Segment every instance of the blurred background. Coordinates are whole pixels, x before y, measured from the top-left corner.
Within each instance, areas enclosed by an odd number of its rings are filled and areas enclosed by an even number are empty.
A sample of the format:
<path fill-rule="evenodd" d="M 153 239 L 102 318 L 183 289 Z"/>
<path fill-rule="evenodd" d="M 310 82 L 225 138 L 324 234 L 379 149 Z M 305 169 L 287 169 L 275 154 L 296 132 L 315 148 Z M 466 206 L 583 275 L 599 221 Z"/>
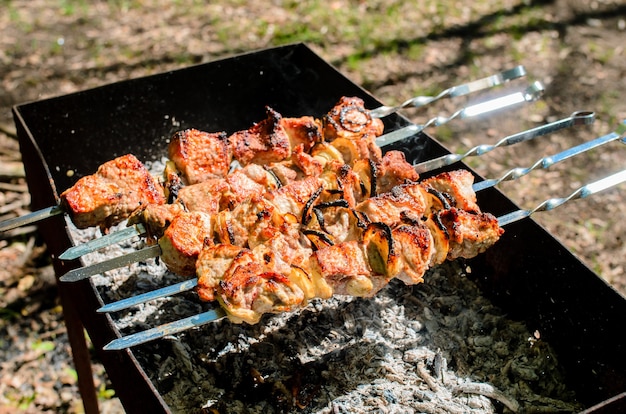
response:
<path fill-rule="evenodd" d="M 617 0 L 483 0 L 471 2 L 453 0 L 303 1 L 257 0 L 252 4 L 239 0 L 209 2 L 190 0 L 44 0 L 20 1 L 0 0 L 0 220 L 29 211 L 29 197 L 11 113 L 12 105 L 57 96 L 122 80 L 168 71 L 273 46 L 302 42 L 387 105 L 397 104 L 415 95 L 433 95 L 448 87 L 480 78 L 522 64 L 530 76 L 509 86 L 519 89 L 535 79 L 545 84 L 546 93 L 541 101 L 479 119 L 459 120 L 426 131 L 454 152 L 462 152 L 478 144 L 494 143 L 505 136 L 569 116 L 575 110 L 595 111 L 597 119 L 593 125 L 564 130 L 536 140 L 466 160 L 483 177 L 496 178 L 515 166 L 528 167 L 538 159 L 613 131 L 626 116 L 626 5 Z M 55 279 L 46 250 L 32 226 L 0 236 L 0 413 L 82 412 L 71 355 L 56 294 Z M 533 217 L 616 290 L 626 294 L 626 221 L 626 185 Z M 551 168 L 499 186 L 520 207 L 531 208 L 548 197 L 564 197 L 582 185 L 626 167 L 626 145 L 614 142 Z M 420 124 L 437 115 L 449 115 L 478 97 L 444 100 L 423 110 L 407 109 L 401 113 Z M 94 356 L 94 376 L 103 413 L 123 412 L 103 369 Z M 490 94 L 505 93 L 506 87 Z"/>

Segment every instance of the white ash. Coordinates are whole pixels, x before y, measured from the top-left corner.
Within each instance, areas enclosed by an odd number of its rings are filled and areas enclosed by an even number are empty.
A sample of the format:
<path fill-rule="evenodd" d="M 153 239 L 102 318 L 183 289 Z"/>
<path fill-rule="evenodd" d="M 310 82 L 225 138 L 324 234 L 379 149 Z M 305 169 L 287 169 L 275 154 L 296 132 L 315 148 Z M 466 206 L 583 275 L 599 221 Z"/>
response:
<path fill-rule="evenodd" d="M 301 311 L 278 315 L 267 315 L 257 326 L 238 325 L 222 320 L 181 334 L 136 347 L 134 351 L 142 366 L 173 412 L 201 412 L 209 408 L 222 412 L 273 413 L 293 412 L 312 413 L 418 413 L 576 412 L 581 409 L 573 393 L 565 386 L 564 375 L 550 346 L 521 322 L 508 319 L 503 311 L 492 304 L 466 276 L 462 263 L 457 260 L 429 271 L 423 284 L 408 287 L 395 280 L 372 299 L 337 297 L 327 300 L 315 300 Z M 106 303 L 182 281 L 153 259 L 94 277 L 93 282 Z M 210 309 L 212 304 L 202 303 L 192 291 L 113 314 L 118 327 L 125 335 Z M 132 251 L 144 245 L 143 240 L 136 239 L 87 255 L 83 260 L 88 264 Z M 71 229 L 76 244 L 97 236 L 99 231 Z"/>

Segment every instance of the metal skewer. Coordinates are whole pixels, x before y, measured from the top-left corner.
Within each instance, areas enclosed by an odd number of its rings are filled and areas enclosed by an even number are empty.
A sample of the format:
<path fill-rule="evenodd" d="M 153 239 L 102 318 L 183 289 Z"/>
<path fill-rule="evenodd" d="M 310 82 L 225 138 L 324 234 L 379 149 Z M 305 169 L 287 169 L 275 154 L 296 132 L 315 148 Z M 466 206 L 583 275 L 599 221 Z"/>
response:
<path fill-rule="evenodd" d="M 437 116 L 432 118 L 422 125 L 412 124 L 405 127 L 380 136 L 376 138 L 376 144 L 380 147 L 405 139 L 418 133 L 431 126 L 441 126 L 457 118 L 464 119 L 475 117 L 521 104 L 536 101 L 542 96 L 545 89 L 541 83 L 536 81 L 524 90 L 513 93 L 480 103 L 471 105 L 461 109 L 448 116 Z"/>
<path fill-rule="evenodd" d="M 26 214 L 22 216 L 10 219 L 0 222 L 0 232 L 3 232 L 30 224 L 61 214 L 64 212 L 60 206 L 52 206 Z"/>
<path fill-rule="evenodd" d="M 489 179 L 474 184 L 473 188 L 476 192 L 496 185 L 504 181 L 515 180 L 528 174 L 535 169 L 546 169 L 560 162 L 615 140 L 622 139 L 622 142 L 626 143 L 626 137 L 623 136 L 626 134 L 626 119 L 614 132 L 584 143 L 561 152 L 555 155 L 543 157 L 528 168 L 515 168 L 510 170 L 498 179 Z"/>
<path fill-rule="evenodd" d="M 112 341 L 103 347 L 103 350 L 121 350 L 148 342 L 181 332 L 192 328 L 201 326 L 216 321 L 225 317 L 227 313 L 221 308 L 217 308 L 212 310 L 185 318 L 158 326 L 138 333 L 125 336 Z"/>
<path fill-rule="evenodd" d="M 550 211 L 572 200 L 585 198 L 619 184 L 626 182 L 626 170 L 621 171 L 604 178 L 588 184 L 581 187 L 566 197 L 560 198 L 553 198 L 546 200 L 534 208 L 526 210 L 521 209 L 504 215 L 498 218 L 498 222 L 500 226 L 510 224 L 528 217 L 537 212 L 544 211 Z"/>
<path fill-rule="evenodd" d="M 370 116 L 377 118 L 382 118 L 405 108 L 410 107 L 418 108 L 444 98 L 451 98 L 465 95 L 497 86 L 526 75 L 526 69 L 522 66 L 518 66 L 478 80 L 469 82 L 465 84 L 454 86 L 445 90 L 434 96 L 419 96 L 409 99 L 397 106 L 382 106 L 370 111 Z"/>
<path fill-rule="evenodd" d="M 223 318 L 227 315 L 221 307 L 212 310 L 136 333 L 122 337 L 112 341 L 102 348 L 106 350 L 120 350 L 158 339 L 168 335 L 172 335 L 192 328 L 201 326 Z M 531 210 L 518 210 L 499 217 L 498 222 L 501 227 L 528 217 L 539 211 L 550 211 L 572 200 L 585 198 L 622 183 L 626 182 L 626 169 L 622 171 L 583 186 L 565 198 L 550 198 Z M 185 290 L 188 286 L 196 287 L 198 279 L 192 279 L 167 288 L 159 289 L 159 293 L 164 293 L 162 297 Z M 109 312 L 127 308 L 116 306 L 121 302 L 128 303 L 128 299 L 101 307 L 97 312 Z M 148 295 L 157 291 L 142 295 Z"/>
<path fill-rule="evenodd" d="M 449 154 L 417 164 L 414 167 L 417 173 L 423 173 L 458 162 L 469 156 L 480 156 L 492 151 L 500 147 L 508 146 L 527 141 L 556 131 L 565 128 L 578 125 L 587 125 L 592 124 L 595 120 L 595 113 L 587 111 L 579 111 L 572 113 L 571 117 L 566 118 L 506 137 L 502 139 L 495 144 L 491 145 L 482 144 L 474 147 L 462 154 Z"/>
<path fill-rule="evenodd" d="M 146 231 L 145 227 L 140 223 L 134 225 L 118 231 L 112 232 L 103 236 L 93 239 L 81 244 L 69 248 L 60 255 L 59 254 L 59 259 L 64 260 L 74 260 L 87 254 L 115 244 L 120 243 L 133 237 L 144 234 Z"/>

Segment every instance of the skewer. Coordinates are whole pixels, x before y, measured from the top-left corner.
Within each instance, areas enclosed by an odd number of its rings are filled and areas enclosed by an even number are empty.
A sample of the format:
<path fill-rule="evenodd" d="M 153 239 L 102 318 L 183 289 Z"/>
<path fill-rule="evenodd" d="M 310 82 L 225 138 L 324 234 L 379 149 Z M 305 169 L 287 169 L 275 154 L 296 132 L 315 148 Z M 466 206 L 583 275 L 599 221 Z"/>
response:
<path fill-rule="evenodd" d="M 63 209 L 59 206 L 53 206 L 38 210 L 34 212 L 26 214 L 22 216 L 10 219 L 0 222 L 0 232 L 4 232 L 12 229 L 30 224 L 64 213 Z"/>
<path fill-rule="evenodd" d="M 147 330 L 122 337 L 112 341 L 103 347 L 104 350 L 120 350 L 158 339 L 168 335 L 172 335 L 186 330 L 216 321 L 225 317 L 225 311 L 220 308 L 216 308 L 206 312 L 155 327 Z M 626 169 L 591 183 L 586 184 L 566 197 L 562 198 L 550 198 L 531 210 L 518 210 L 504 215 L 498 218 L 499 225 L 504 226 L 529 217 L 536 212 L 552 210 L 572 200 L 585 198 L 620 184 L 626 182 Z M 197 279 L 192 279 L 172 286 L 144 294 L 139 296 L 145 297 L 150 295 L 154 298 L 161 298 L 187 289 L 191 289 L 197 285 Z M 117 311 L 127 308 L 120 306 L 132 302 L 130 298 L 107 305 L 99 309 L 98 312 L 110 312 Z"/>
<path fill-rule="evenodd" d="M 441 126 L 457 118 L 464 119 L 475 117 L 524 103 L 532 102 L 537 100 L 542 96 L 545 89 L 541 82 L 536 81 L 524 90 L 516 92 L 480 103 L 474 104 L 458 110 L 449 116 L 435 116 L 422 125 L 412 124 L 405 127 L 380 136 L 376 140 L 376 144 L 382 147 L 409 137 L 414 135 L 432 126 Z"/>
<path fill-rule="evenodd" d="M 510 145 L 529 140 L 572 125 L 589 124 L 595 120 L 594 112 L 576 112 L 567 118 L 504 138 L 494 145 L 481 145 L 470 150 L 465 154 L 481 155 L 494 149 L 499 146 Z M 572 148 L 554 156 L 543 158 L 530 168 L 524 169 L 518 168 L 514 170 L 515 174 L 509 172 L 503 177 L 497 180 L 487 180 L 474 184 L 473 188 L 476 192 L 496 185 L 505 180 L 517 179 L 540 167 L 547 168 L 556 163 L 611 141 L 618 139 L 621 135 L 618 131 Z M 142 234 L 145 230 L 143 226 L 137 225 L 81 244 L 68 249 L 58 257 L 63 260 L 71 260 L 105 247 Z M 465 155 L 456 156 L 452 155 L 442 157 L 416 165 L 416 168 L 434 168 L 451 164 L 458 161 L 458 157 L 464 157 Z M 61 277 L 61 281 L 74 281 L 75 273 L 70 273 Z M 80 268 L 74 272 L 79 273 Z M 544 160 L 550 160 L 549 164 Z"/>
<path fill-rule="evenodd" d="M 145 234 L 146 230 L 143 224 L 139 223 L 125 228 L 88 241 L 84 243 L 69 248 L 59 255 L 59 259 L 64 260 L 74 260 L 87 254 L 115 244 L 120 243 L 133 237 Z"/>
<path fill-rule="evenodd" d="M 524 77 L 526 73 L 525 67 L 520 65 L 515 67 L 484 78 L 448 88 L 441 92 L 435 96 L 418 96 L 410 99 L 397 106 L 382 106 L 370 111 L 370 116 L 377 118 L 383 118 L 402 109 L 409 107 L 418 108 L 444 98 L 450 98 L 463 96 L 475 92 L 501 85 L 517 78 Z"/>
<path fill-rule="evenodd" d="M 491 179 L 482 181 L 474 184 L 473 188 L 476 192 L 496 185 L 504 181 L 515 180 L 527 174 L 536 169 L 546 169 L 560 162 L 610 142 L 620 139 L 626 144 L 626 137 L 623 136 L 626 132 L 626 119 L 614 132 L 584 143 L 561 152 L 555 155 L 543 157 L 528 168 L 515 168 L 510 170 L 498 179 Z"/>
<path fill-rule="evenodd" d="M 532 102 L 540 98 L 543 93 L 544 89 L 543 85 L 539 82 L 535 82 L 524 91 L 512 93 L 508 95 L 481 103 L 472 105 L 459 110 L 447 117 L 439 116 L 433 118 L 422 125 L 417 125 L 413 124 L 390 133 L 382 135 L 376 139 L 377 145 L 382 146 L 407 138 L 431 126 L 440 126 L 456 118 L 462 119 L 480 115 L 490 112 L 507 108 L 507 107 L 527 102 Z M 18 217 L 0 222 L 0 232 L 4 232 L 18 227 L 30 224 L 64 213 L 63 209 L 59 205 L 49 207 Z M 516 71 L 517 70 L 513 70 L 513 75 Z"/>
<path fill-rule="evenodd" d="M 531 140 L 537 137 L 545 135 L 567 127 L 592 124 L 595 119 L 595 113 L 587 111 L 579 111 L 572 113 L 571 117 L 566 118 L 506 137 L 492 145 L 483 144 L 474 147 L 462 154 L 450 154 L 420 163 L 415 165 L 415 169 L 419 174 L 423 173 L 458 162 L 469 156 L 480 156 L 492 151 L 500 147 L 508 146 Z"/>
<path fill-rule="evenodd" d="M 583 186 L 578 189 L 566 197 L 560 198 L 554 198 L 548 199 L 536 206 L 535 208 L 526 210 L 521 209 L 504 215 L 498 218 L 498 222 L 500 226 L 504 226 L 531 216 L 534 213 L 542 211 L 550 211 L 572 200 L 585 198 L 620 184 L 626 181 L 626 169 Z"/>

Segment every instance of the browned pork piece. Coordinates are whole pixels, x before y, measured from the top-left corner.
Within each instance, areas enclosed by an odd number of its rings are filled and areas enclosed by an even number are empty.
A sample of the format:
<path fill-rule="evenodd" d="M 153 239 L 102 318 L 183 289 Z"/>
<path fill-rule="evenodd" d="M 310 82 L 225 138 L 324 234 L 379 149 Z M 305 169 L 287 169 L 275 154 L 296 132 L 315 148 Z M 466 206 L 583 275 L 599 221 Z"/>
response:
<path fill-rule="evenodd" d="M 158 242 L 161 249 L 161 258 L 166 263 L 169 270 L 177 274 L 184 276 L 193 276 L 196 272 L 196 262 L 199 254 L 203 247 L 207 243 L 211 243 L 211 236 L 212 231 L 211 220 L 211 216 L 205 213 L 199 212 L 183 212 L 175 217 L 170 224 L 165 230 L 163 235 Z"/>
<path fill-rule="evenodd" d="M 223 132 L 215 133 L 210 133 L 193 129 L 188 129 L 175 133 L 168 147 L 168 156 L 182 176 L 185 184 L 196 184 L 212 178 L 216 178 L 225 177 L 229 170 L 231 162 L 231 155 L 227 139 L 227 135 Z"/>
<path fill-rule="evenodd" d="M 163 188 L 160 184 L 149 172 L 146 168 L 135 156 L 128 154 L 102 164 L 95 174 L 83 177 L 72 186 L 61 194 L 61 205 L 70 216 L 76 227 L 81 228 L 96 226 L 107 228 L 122 221 L 130 216 L 136 209 L 146 204 L 162 204 L 166 201 Z"/>
<path fill-rule="evenodd" d="M 423 180 L 422 185 L 426 187 L 430 187 L 442 194 L 446 197 L 451 205 L 464 210 L 478 212 L 480 210 L 477 204 L 476 196 L 472 188 L 474 181 L 473 175 L 468 170 L 455 170 L 441 173 L 436 176 Z"/>
<path fill-rule="evenodd" d="M 474 211 L 467 211 L 455 208 L 434 213 L 437 217 L 436 221 L 442 224 L 445 230 L 443 230 L 449 241 L 449 248 L 447 256 L 447 260 L 453 260 L 459 257 L 468 258 L 474 257 L 484 252 L 497 241 L 504 231 L 503 229 L 499 227 L 497 218 L 488 213 L 478 213 Z"/>
<path fill-rule="evenodd" d="M 266 107 L 267 118 L 248 129 L 236 132 L 228 138 L 229 144 L 234 157 L 243 166 L 251 163 L 264 164 L 283 161 L 289 158 L 293 149 L 299 146 L 305 151 L 309 151 L 315 143 L 321 140 L 321 131 L 320 126 L 312 117 L 290 118 L 283 118 L 281 114 L 269 107 Z"/>

